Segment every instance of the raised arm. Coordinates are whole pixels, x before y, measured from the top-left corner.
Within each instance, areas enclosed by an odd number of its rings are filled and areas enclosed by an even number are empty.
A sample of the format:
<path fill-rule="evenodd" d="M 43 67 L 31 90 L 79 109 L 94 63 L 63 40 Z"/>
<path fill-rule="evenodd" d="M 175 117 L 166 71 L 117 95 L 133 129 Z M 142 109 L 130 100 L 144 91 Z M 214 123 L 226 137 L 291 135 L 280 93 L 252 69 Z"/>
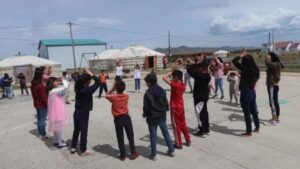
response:
<path fill-rule="evenodd" d="M 176 66 L 174 63 L 171 71 L 172 72 L 167 73 L 169 74 L 164 75 L 162 79 L 169 85 L 171 85 L 171 81 L 169 80 L 169 76 L 172 74 L 176 67 Z"/>
<path fill-rule="evenodd" d="M 232 61 L 232 62 L 235 66 L 237 68 L 241 71 L 245 71 L 245 67 L 240 63 L 239 64 L 239 60 L 243 57 L 240 56 L 235 57 Z"/>

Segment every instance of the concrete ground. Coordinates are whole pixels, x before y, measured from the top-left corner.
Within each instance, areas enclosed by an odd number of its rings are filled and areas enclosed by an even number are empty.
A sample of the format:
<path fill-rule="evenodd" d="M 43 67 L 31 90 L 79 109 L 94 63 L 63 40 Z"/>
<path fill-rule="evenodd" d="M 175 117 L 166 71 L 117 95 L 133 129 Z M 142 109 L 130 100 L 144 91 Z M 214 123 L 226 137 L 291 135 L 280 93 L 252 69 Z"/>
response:
<path fill-rule="evenodd" d="M 110 111 L 110 103 L 103 98 L 94 98 L 94 108 L 90 115 L 88 142 L 88 148 L 94 152 L 94 156 L 86 157 L 81 157 L 77 154 L 71 155 L 67 149 L 58 150 L 52 146 L 52 139 L 43 141 L 37 137 L 35 110 L 33 106 L 31 96 L 21 96 L 19 90 L 15 91 L 16 97 L 12 100 L 0 100 L 0 169 L 79 169 L 84 168 L 91 169 L 144 168 L 148 169 L 169 168 L 178 168 L 193 169 L 197 168 L 228 169 L 279 169 L 283 168 L 294 169 L 299 168 L 300 146 L 300 122 L 299 103 L 300 94 L 299 87 L 300 81 L 299 74 L 284 74 L 280 83 L 281 124 L 274 126 L 267 126 L 263 124 L 271 117 L 265 84 L 265 76 L 263 72 L 257 88 L 257 101 L 262 125 L 260 134 L 254 134 L 250 139 L 239 136 L 245 129 L 243 114 L 240 107 L 228 103 L 228 85 L 225 81 L 225 100 L 210 99 L 208 106 L 210 117 L 211 135 L 205 138 L 191 136 L 193 146 L 174 151 L 176 157 L 172 158 L 166 155 L 167 148 L 165 144 L 160 131 L 157 132 L 159 137 L 157 161 L 152 161 L 147 158 L 149 151 L 149 134 L 145 120 L 142 116 L 142 108 L 143 94 L 145 90 L 145 85 L 142 81 L 142 93 L 133 94 L 133 80 L 126 79 L 127 91 L 130 97 L 129 108 L 133 122 L 137 151 L 141 153 L 140 157 L 133 161 L 127 159 L 123 162 L 118 159 L 118 149 L 114 127 L 113 118 Z M 184 94 L 187 123 L 191 133 L 197 124 L 193 108 L 193 99 L 190 93 Z M 64 138 L 70 142 L 73 129 L 73 121 L 70 117 L 70 123 L 63 131 Z M 70 100 L 72 104 L 68 105 L 71 117 L 74 110 L 74 101 Z M 160 78 L 159 84 L 168 89 L 169 87 L 165 85 Z M 70 98 L 75 98 L 72 90 Z M 167 122 L 170 126 L 170 119 L 168 115 Z M 173 136 L 170 128 L 169 133 Z M 110 81 L 108 86 L 112 86 Z"/>

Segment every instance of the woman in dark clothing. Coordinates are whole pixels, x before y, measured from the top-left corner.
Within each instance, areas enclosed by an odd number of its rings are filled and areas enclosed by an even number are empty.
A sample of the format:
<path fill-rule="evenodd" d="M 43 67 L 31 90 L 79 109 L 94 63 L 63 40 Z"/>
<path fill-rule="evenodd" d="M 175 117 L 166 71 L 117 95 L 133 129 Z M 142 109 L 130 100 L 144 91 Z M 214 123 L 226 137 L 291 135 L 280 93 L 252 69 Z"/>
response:
<path fill-rule="evenodd" d="M 278 55 L 273 52 L 270 52 L 267 57 L 265 61 L 265 63 L 267 67 L 266 73 L 267 73 L 266 81 L 267 89 L 268 89 L 269 101 L 272 115 L 272 119 L 269 121 L 271 125 L 275 125 L 279 122 L 280 108 L 278 100 L 279 85 L 281 70 L 283 67 L 283 66 L 279 59 Z"/>
<path fill-rule="evenodd" d="M 256 94 L 254 88 L 259 78 L 260 74 L 259 75 L 259 70 L 252 56 L 247 54 L 245 51 L 241 56 L 239 56 L 235 57 L 232 61 L 233 63 L 241 72 L 239 88 L 241 92 L 240 101 L 241 105 L 244 115 L 246 126 L 246 132 L 241 135 L 246 136 L 252 136 L 252 135 L 251 114 L 253 119 L 256 128 L 255 128 L 254 132 L 259 132 L 259 119 L 256 106 Z M 239 60 L 242 59 L 241 63 L 240 64 Z"/>
<path fill-rule="evenodd" d="M 75 101 L 76 99 L 75 106 L 75 111 L 73 116 L 74 120 L 74 130 L 72 139 L 71 152 L 73 155 L 76 151 L 76 150 L 79 134 L 81 135 L 80 138 L 80 146 L 81 156 L 85 156 L 93 154 L 86 148 L 87 146 L 88 124 L 89 118 L 89 114 L 93 107 L 93 94 L 99 87 L 100 83 L 98 79 L 90 70 L 86 69 L 85 68 L 84 73 L 85 74 L 80 75 L 76 82 L 75 87 L 75 94 L 76 92 Z M 94 84 L 90 86 L 91 81 L 92 77 L 94 81 Z"/>
<path fill-rule="evenodd" d="M 20 80 L 20 85 L 21 93 L 23 96 L 24 92 L 24 89 L 26 91 L 27 95 L 29 95 L 26 84 L 26 79 L 25 75 L 21 72 L 21 73 L 17 75 L 17 78 L 21 79 Z"/>

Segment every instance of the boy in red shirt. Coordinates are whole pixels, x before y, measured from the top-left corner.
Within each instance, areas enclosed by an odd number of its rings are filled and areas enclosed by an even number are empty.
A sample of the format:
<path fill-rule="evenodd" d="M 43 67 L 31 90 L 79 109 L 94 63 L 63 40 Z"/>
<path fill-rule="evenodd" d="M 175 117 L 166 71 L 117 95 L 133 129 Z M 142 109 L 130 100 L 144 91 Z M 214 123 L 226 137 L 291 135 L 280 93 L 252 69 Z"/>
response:
<path fill-rule="evenodd" d="M 171 86 L 171 96 L 170 100 L 171 114 L 171 120 L 173 128 L 175 143 L 174 148 L 182 149 L 182 144 L 181 133 L 182 131 L 186 140 L 186 145 L 189 146 L 191 145 L 190 135 L 189 135 L 186 123 L 184 106 L 183 95 L 185 91 L 185 85 L 182 80 L 182 76 L 183 76 L 182 72 L 179 70 L 174 70 L 164 76 L 163 79 L 167 84 Z M 172 75 L 172 81 L 168 80 L 170 75 Z"/>
<path fill-rule="evenodd" d="M 128 113 L 128 95 L 123 93 L 126 87 L 125 83 L 121 80 L 117 81 L 115 86 L 117 94 L 113 95 L 112 96 L 110 92 L 105 98 L 112 103 L 112 113 L 114 117 L 115 128 L 117 137 L 118 144 L 120 152 L 120 157 L 119 157 L 121 161 L 124 161 L 126 157 L 125 156 L 125 148 L 124 141 L 123 128 L 125 128 L 125 131 L 127 135 L 129 142 L 131 153 L 130 159 L 135 159 L 139 156 L 139 152 L 138 154 L 135 149 L 134 138 L 133 126 L 132 125 L 131 119 Z"/>

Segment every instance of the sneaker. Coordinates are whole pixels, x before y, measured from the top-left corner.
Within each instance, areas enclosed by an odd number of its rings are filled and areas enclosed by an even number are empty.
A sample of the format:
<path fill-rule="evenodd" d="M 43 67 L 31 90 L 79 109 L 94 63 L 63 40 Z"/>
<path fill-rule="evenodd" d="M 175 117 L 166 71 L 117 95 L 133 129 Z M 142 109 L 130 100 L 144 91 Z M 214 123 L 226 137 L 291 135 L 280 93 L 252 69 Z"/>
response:
<path fill-rule="evenodd" d="M 205 134 L 203 132 L 199 131 L 192 134 L 195 136 L 197 136 L 205 138 Z"/>
<path fill-rule="evenodd" d="M 244 132 L 246 133 L 242 133 L 241 136 L 246 137 L 251 137 L 252 135 L 252 133 L 250 132 Z"/>
<path fill-rule="evenodd" d="M 126 159 L 126 156 L 124 155 L 120 155 L 119 158 L 122 162 L 123 161 Z"/>
<path fill-rule="evenodd" d="M 260 129 L 258 128 L 256 128 L 252 131 L 258 133 L 260 132 Z"/>
<path fill-rule="evenodd" d="M 154 161 L 156 161 L 156 156 L 149 155 L 148 158 Z"/>
<path fill-rule="evenodd" d="M 202 134 L 209 136 L 210 134 L 210 132 L 205 132 Z"/>
<path fill-rule="evenodd" d="M 136 152 L 132 154 L 131 153 L 130 159 L 133 160 L 139 157 L 140 154 Z"/>
<path fill-rule="evenodd" d="M 175 155 L 173 151 L 172 153 L 169 153 L 167 154 L 171 157 L 175 157 Z"/>
<path fill-rule="evenodd" d="M 274 126 L 278 123 L 276 121 L 271 119 L 272 120 L 267 121 L 269 122 L 265 124 L 267 125 Z"/>
<path fill-rule="evenodd" d="M 68 100 L 66 103 L 67 104 L 71 104 Z"/>
<path fill-rule="evenodd" d="M 276 123 L 280 123 L 280 120 L 278 119 L 277 118 Z"/>
<path fill-rule="evenodd" d="M 186 144 L 187 147 L 190 147 L 191 145 L 191 141 L 187 141 Z"/>
<path fill-rule="evenodd" d="M 59 145 L 57 145 L 57 148 L 60 149 L 67 147 L 69 145 L 67 143 L 63 143 Z"/>
<path fill-rule="evenodd" d="M 217 94 L 216 94 L 211 97 L 214 98 L 218 96 Z"/>
<path fill-rule="evenodd" d="M 175 143 L 174 145 L 173 145 L 175 149 L 182 149 L 183 148 L 182 145 L 177 146 Z"/>
<path fill-rule="evenodd" d="M 224 99 L 224 96 L 221 96 L 220 98 L 221 100 Z"/>
<path fill-rule="evenodd" d="M 78 151 L 74 148 L 71 148 L 70 151 L 71 154 L 74 154 Z"/>
<path fill-rule="evenodd" d="M 88 150 L 84 151 L 86 152 L 81 153 L 80 157 L 81 156 L 82 157 L 86 156 L 90 156 L 94 154 L 90 151 Z"/>

